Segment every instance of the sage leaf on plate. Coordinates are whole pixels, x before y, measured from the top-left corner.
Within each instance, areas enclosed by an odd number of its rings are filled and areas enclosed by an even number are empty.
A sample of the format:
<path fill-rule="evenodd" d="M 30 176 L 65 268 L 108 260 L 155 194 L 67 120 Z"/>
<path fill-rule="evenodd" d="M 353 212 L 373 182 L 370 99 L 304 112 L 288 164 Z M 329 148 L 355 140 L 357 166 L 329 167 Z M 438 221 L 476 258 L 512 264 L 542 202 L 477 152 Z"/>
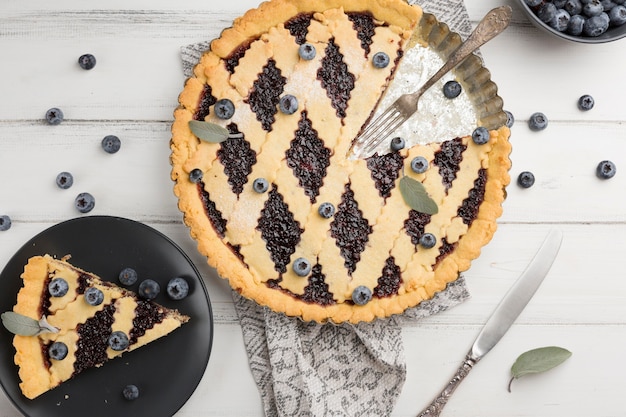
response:
<path fill-rule="evenodd" d="M 189 124 L 190 129 L 195 136 L 202 140 L 212 143 L 219 143 L 224 141 L 228 139 L 231 133 L 225 128 L 221 126 L 216 124 L 203 121 L 191 120 Z"/>
<path fill-rule="evenodd" d="M 509 393 L 511 390 L 511 385 L 514 379 L 517 379 L 525 375 L 544 372 L 549 370 L 559 365 L 569 358 L 572 354 L 569 350 L 555 346 L 549 346 L 530 350 L 521 354 L 514 363 L 511 368 L 511 379 L 508 386 Z"/>
<path fill-rule="evenodd" d="M 6 329 L 12 333 L 17 335 L 28 336 L 34 336 L 42 333 L 49 332 L 55 333 L 59 331 L 46 321 L 45 316 L 39 321 L 12 311 L 2 313 L 1 317 L 2 322 Z"/>
<path fill-rule="evenodd" d="M 399 185 L 400 191 L 405 201 L 410 208 L 416 211 L 426 214 L 433 215 L 438 213 L 438 207 L 436 203 L 428 194 L 422 183 L 408 176 L 403 176 L 400 181 Z"/>

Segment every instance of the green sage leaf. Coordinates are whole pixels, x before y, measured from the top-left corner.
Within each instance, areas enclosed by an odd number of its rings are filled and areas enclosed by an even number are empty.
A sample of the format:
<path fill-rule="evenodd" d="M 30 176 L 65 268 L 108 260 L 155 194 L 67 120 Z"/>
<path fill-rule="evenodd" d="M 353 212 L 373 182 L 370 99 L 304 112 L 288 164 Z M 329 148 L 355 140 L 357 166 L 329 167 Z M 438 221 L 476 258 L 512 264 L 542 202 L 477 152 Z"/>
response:
<path fill-rule="evenodd" d="M 545 372 L 559 365 L 569 358 L 573 354 L 568 350 L 560 347 L 552 346 L 548 346 L 527 351 L 519 356 L 511 367 L 511 373 L 512 377 L 509 386 L 509 393 L 511 390 L 511 385 L 512 381 L 525 375 Z"/>
<path fill-rule="evenodd" d="M 228 130 L 221 126 L 216 124 L 203 121 L 191 120 L 189 124 L 190 129 L 195 136 L 202 140 L 212 143 L 219 143 L 224 141 L 229 138 L 230 134 Z"/>
<path fill-rule="evenodd" d="M 17 335 L 28 336 L 33 336 L 38 334 L 41 328 L 38 321 L 29 317 L 10 311 L 8 312 L 4 312 L 1 316 L 2 322 L 6 329 L 12 333 Z"/>
<path fill-rule="evenodd" d="M 436 203 L 428 194 L 422 183 L 408 176 L 403 176 L 400 181 L 399 186 L 402 196 L 409 207 L 414 210 L 426 214 L 433 215 L 438 213 L 438 207 Z"/>

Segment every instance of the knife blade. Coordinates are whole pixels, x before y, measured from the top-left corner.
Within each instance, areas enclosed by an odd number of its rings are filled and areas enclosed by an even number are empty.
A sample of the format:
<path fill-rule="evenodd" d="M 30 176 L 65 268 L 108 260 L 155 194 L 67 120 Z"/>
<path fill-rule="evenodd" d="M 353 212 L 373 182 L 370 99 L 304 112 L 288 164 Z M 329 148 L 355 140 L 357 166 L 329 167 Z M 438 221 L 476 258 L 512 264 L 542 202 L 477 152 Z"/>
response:
<path fill-rule="evenodd" d="M 453 393 L 476 363 L 484 357 L 501 339 L 523 310 L 533 296 L 548 273 L 559 251 L 562 240 L 562 232 L 553 229 L 547 236 L 532 260 L 498 305 L 481 330 L 475 340 L 463 363 L 441 393 L 435 398 L 429 406 L 420 413 L 417 417 L 435 417 L 439 415 Z"/>

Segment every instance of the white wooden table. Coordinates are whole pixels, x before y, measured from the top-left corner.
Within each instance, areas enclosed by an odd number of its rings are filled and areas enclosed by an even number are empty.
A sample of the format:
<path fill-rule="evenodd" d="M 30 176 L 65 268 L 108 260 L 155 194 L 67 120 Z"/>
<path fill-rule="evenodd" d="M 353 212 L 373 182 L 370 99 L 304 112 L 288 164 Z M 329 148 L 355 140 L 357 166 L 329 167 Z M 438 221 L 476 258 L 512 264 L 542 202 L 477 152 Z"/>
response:
<path fill-rule="evenodd" d="M 547 37 L 532 27 L 513 0 L 465 0 L 473 23 L 491 8 L 508 3 L 514 7 L 514 24 L 503 34 L 481 50 L 507 108 L 517 117 L 512 132 L 512 181 L 497 234 L 466 274 L 472 298 L 463 305 L 403 329 L 409 374 L 393 416 L 413 416 L 433 398 L 460 363 L 478 331 L 508 288 L 523 270 L 549 229 L 558 228 L 565 232 L 561 252 L 544 284 L 500 344 L 474 369 L 447 406 L 444 416 L 559 416 L 625 416 L 623 399 L 624 346 L 626 342 L 626 280 L 622 263 L 626 244 L 626 117 L 623 103 L 626 96 L 626 40 L 600 45 L 573 44 Z M 258 4 L 258 0 L 208 1 L 204 0 L 148 1 L 111 0 L 96 3 L 73 0 L 43 1 L 1 0 L 0 19 L 0 212 L 13 218 L 12 229 L 0 233 L 0 268 L 31 237 L 56 223 L 81 215 L 72 207 L 75 194 L 87 190 L 98 199 L 93 214 L 117 215 L 143 222 L 167 234 L 190 255 L 207 282 L 215 316 L 215 334 L 212 356 L 202 383 L 176 417 L 206 416 L 262 416 L 260 397 L 250 373 L 237 318 L 226 282 L 219 280 L 196 251 L 178 212 L 169 177 L 169 132 L 172 114 L 184 81 L 179 60 L 179 46 L 213 38 L 236 17 Z M 568 361 L 550 372 L 517 380 L 512 393 L 507 393 L 510 366 L 518 355 L 530 348 L 557 344 L 574 352 Z M 594 177 L 596 163 L 608 158 L 617 164 L 618 174 L 606 182 Z M 100 150 L 100 140 L 110 133 L 122 138 L 122 150 L 111 157 Z M 534 112 L 543 111 L 551 121 L 547 129 L 538 133 L 528 130 L 527 119 Z M 42 118 L 50 106 L 63 109 L 66 119 L 60 126 L 47 126 Z M 70 191 L 59 190 L 53 183 L 57 173 L 71 171 L 76 181 Z M 531 189 L 521 189 L 514 182 L 519 172 L 531 170 L 538 180 Z M 75 62 L 82 53 L 93 53 L 99 61 L 92 71 L 81 70 Z M 581 94 L 590 94 L 597 100 L 594 110 L 584 113 L 575 106 Z M 0 417 L 15 417 L 20 415 L 0 393 Z"/>

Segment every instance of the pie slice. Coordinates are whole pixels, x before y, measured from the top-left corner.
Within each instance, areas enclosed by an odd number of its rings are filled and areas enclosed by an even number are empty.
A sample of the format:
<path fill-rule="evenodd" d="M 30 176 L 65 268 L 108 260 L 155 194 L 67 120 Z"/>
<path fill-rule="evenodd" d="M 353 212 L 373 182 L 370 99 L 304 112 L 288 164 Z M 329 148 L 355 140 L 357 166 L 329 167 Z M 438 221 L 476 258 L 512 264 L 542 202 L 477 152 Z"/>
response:
<path fill-rule="evenodd" d="M 472 139 L 473 130 L 432 143 L 402 147 L 364 159 L 349 158 L 349 148 L 395 79 L 396 70 L 410 47 L 420 48 L 435 41 L 454 46 L 454 37 L 435 27 L 418 6 L 399 0 L 270 0 L 235 20 L 202 56 L 181 93 L 172 128 L 171 159 L 175 196 L 199 250 L 236 291 L 275 311 L 317 322 L 361 322 L 400 313 L 432 297 L 466 270 L 493 235 L 509 179 L 509 129 L 503 124 L 482 124 L 478 142 Z M 463 84 L 468 91 L 497 90 L 480 64 L 472 84 Z M 486 95 L 472 112 L 483 113 L 497 108 Z M 226 131 L 227 140 L 214 140 L 215 124 Z M 467 72 L 478 57 L 458 67 Z M 415 143 L 414 137 L 406 137 L 406 144 Z"/>
<path fill-rule="evenodd" d="M 145 345 L 168 334 L 190 319 L 176 310 L 166 308 L 151 301 L 142 300 L 133 292 L 101 279 L 97 276 L 73 266 L 64 259 L 60 260 L 46 255 L 30 258 L 22 273 L 23 285 L 18 294 L 14 312 L 38 320 L 45 316 L 48 323 L 60 331 L 56 333 L 47 332 L 32 336 L 15 335 L 13 342 L 16 352 L 14 359 L 19 368 L 20 388 L 27 398 L 32 399 L 70 379 L 88 368 L 99 367 L 109 360 Z M 48 289 L 51 282 L 54 289 Z"/>

